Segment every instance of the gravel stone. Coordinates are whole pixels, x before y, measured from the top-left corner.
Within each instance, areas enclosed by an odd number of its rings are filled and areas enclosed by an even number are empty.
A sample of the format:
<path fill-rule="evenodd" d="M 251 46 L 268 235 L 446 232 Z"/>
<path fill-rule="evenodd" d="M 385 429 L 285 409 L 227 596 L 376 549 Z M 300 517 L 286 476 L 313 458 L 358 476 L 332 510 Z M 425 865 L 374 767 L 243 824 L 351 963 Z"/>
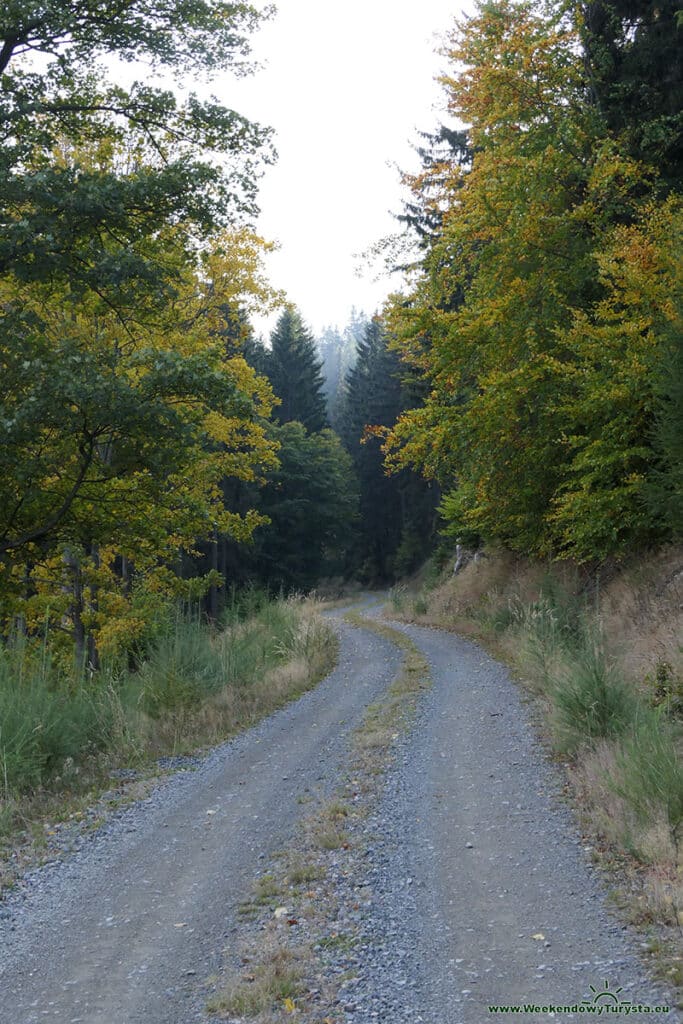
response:
<path fill-rule="evenodd" d="M 323 974 L 340 978 L 334 1017 L 359 1024 L 477 1024 L 490 1019 L 489 1004 L 580 1004 L 608 986 L 620 999 L 653 1006 L 672 1002 L 665 991 L 646 976 L 637 954 L 642 942 L 606 908 L 602 882 L 561 795 L 562 779 L 539 743 L 530 708 L 505 669 L 472 643 L 435 630 L 397 625 L 412 638 L 429 661 L 434 685 L 421 699 L 412 728 L 398 738 L 379 794 L 369 815 L 346 818 L 350 849 L 325 853 L 333 898 L 324 941 L 314 939 Z M 318 688 L 205 758 L 163 758 L 168 774 L 148 798 L 114 814 L 96 833 L 83 837 L 70 856 L 28 873 L 0 909 L 0 1021 L 23 1024 L 54 1020 L 100 1024 L 198 1024 L 205 1021 L 206 977 L 219 971 L 226 955 L 238 958 L 240 934 L 247 927 L 236 912 L 240 902 L 278 849 L 294 844 L 308 799 L 345 791 L 344 800 L 353 800 L 354 779 L 345 774 L 349 734 L 399 671 L 399 649 L 373 634 L 338 622 L 342 641 L 339 666 Z M 514 1019 L 537 1022 L 554 1014 L 514 1013 Z M 674 1009 L 667 1015 L 647 1013 L 649 1021 L 681 1021 Z M 578 1012 L 553 1016 L 570 1021 L 587 1016 Z M 298 918 L 297 929 L 308 936 L 308 922 Z M 312 1005 L 322 998 L 316 987 L 309 994 Z"/>

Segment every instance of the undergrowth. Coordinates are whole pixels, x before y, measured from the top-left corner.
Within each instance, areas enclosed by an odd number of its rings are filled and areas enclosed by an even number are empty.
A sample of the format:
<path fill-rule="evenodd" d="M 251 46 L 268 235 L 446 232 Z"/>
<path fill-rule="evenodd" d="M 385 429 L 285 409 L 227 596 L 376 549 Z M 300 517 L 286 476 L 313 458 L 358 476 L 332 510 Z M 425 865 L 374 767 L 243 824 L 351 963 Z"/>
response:
<path fill-rule="evenodd" d="M 212 627 L 193 612 L 181 612 L 158 634 L 136 672 L 119 663 L 104 665 L 98 673 L 66 672 L 52 656 L 48 644 L 32 644 L 19 636 L 0 646 L 0 838 L 24 819 L 27 806 L 34 813 L 38 802 L 54 804 L 54 796 L 72 794 L 94 785 L 113 766 L 142 765 L 164 754 L 176 754 L 219 742 L 296 696 L 325 675 L 336 658 L 336 639 L 312 602 L 299 599 L 270 600 L 253 593 L 245 604 L 233 601 L 220 628 Z"/>
<path fill-rule="evenodd" d="M 604 583 L 573 566 L 547 568 L 500 552 L 469 565 L 458 575 L 445 573 L 436 585 L 430 577 L 416 593 L 401 584 L 390 593 L 393 613 L 402 619 L 437 625 L 475 636 L 511 663 L 521 678 L 538 694 L 546 710 L 551 744 L 567 765 L 580 803 L 584 826 L 617 857 L 631 858 L 642 874 L 652 920 L 683 927 L 682 849 L 683 845 L 683 677 L 680 626 L 681 595 L 674 585 L 682 573 L 671 572 L 678 556 L 672 551 L 629 572 L 612 570 Z"/>

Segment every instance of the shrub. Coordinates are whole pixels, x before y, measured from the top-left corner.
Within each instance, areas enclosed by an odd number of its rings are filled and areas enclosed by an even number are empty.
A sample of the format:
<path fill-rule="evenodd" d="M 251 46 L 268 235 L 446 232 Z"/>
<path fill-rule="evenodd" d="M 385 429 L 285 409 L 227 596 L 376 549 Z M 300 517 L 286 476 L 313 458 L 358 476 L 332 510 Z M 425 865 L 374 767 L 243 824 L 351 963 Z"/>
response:
<path fill-rule="evenodd" d="M 607 663 L 603 654 L 595 648 L 589 648 L 567 665 L 560 679 L 555 682 L 552 692 L 558 741 L 561 749 L 571 752 L 600 738 L 615 738 L 624 734 L 637 721 L 639 703 L 633 691 L 619 679 Z"/>

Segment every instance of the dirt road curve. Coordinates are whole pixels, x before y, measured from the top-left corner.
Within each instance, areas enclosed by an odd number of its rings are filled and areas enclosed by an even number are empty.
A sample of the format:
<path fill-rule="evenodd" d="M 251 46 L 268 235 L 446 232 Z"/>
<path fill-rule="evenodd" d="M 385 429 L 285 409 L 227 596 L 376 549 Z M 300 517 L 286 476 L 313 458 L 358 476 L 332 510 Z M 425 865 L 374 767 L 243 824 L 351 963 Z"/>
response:
<path fill-rule="evenodd" d="M 380 814 L 393 838 L 374 865 L 385 894 L 367 929 L 383 947 L 384 960 L 406 965 L 412 996 L 401 1019 L 430 1024 L 478 1024 L 491 1019 L 490 1003 L 578 1003 L 606 984 L 624 1000 L 652 1004 L 661 996 L 647 982 L 633 955 L 633 941 L 604 909 L 599 887 L 565 808 L 558 802 L 553 774 L 539 753 L 518 694 L 503 669 L 472 645 L 436 631 L 406 629 L 429 659 L 435 684 L 389 780 Z M 397 648 L 372 634 L 343 624 L 340 665 L 316 690 L 210 756 L 197 771 L 166 780 L 147 801 L 128 810 L 70 860 L 37 876 L 6 905 L 11 917 L 0 921 L 0 1024 L 143 1024 L 188 1024 L 202 1020 L 203 982 L 219 965 L 236 910 L 263 858 L 289 838 L 304 810 L 299 801 L 307 790 L 332 789 L 345 756 L 348 735 L 368 703 L 387 686 L 400 664 Z M 387 979 L 374 961 L 360 970 L 368 1007 Z M 352 1015 L 357 1024 L 394 1024 L 367 1009 L 367 1016 Z M 402 922 L 389 940 L 382 934 L 387 917 Z M 515 1014 L 522 1021 L 548 1018 Z"/>

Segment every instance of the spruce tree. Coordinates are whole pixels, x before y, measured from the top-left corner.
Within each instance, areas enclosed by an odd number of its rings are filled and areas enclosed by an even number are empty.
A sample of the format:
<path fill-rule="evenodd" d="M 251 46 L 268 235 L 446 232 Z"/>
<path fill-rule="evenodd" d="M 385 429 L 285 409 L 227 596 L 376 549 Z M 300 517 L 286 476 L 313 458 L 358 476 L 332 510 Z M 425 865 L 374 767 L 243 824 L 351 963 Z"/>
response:
<path fill-rule="evenodd" d="M 269 518 L 269 523 L 255 531 L 254 569 L 258 579 L 274 590 L 308 590 L 324 578 L 341 575 L 349 561 L 349 550 L 354 537 L 358 506 L 357 486 L 351 459 L 331 429 L 309 434 L 300 422 L 291 422 L 274 429 L 273 434 L 280 444 L 278 455 L 280 467 L 268 474 L 268 479 L 259 496 L 258 509 Z"/>
<path fill-rule="evenodd" d="M 683 26 L 680 21 L 680 3 L 675 0 L 591 0 L 583 6 L 583 38 L 587 76 L 594 103 L 612 133 L 625 141 L 632 156 L 655 168 L 670 187 L 680 187 L 683 170 Z"/>
<path fill-rule="evenodd" d="M 434 531 L 434 510 L 437 498 L 435 488 L 408 470 L 389 476 L 386 471 L 380 438 L 367 427 L 392 427 L 401 413 L 411 402 L 408 390 L 401 377 L 407 370 L 401 364 L 397 353 L 389 347 L 386 333 L 379 319 L 373 319 L 367 326 L 359 345 L 356 364 L 347 374 L 340 421 L 340 430 L 343 441 L 353 460 L 360 487 L 360 520 L 356 558 L 361 576 L 372 581 L 385 581 L 414 568 L 428 554 Z"/>
<path fill-rule="evenodd" d="M 362 340 L 368 321 L 366 316 L 352 307 L 349 321 L 342 331 L 337 328 L 327 327 L 317 339 L 318 350 L 323 363 L 324 389 L 327 404 L 328 416 L 332 428 L 338 431 L 340 427 L 340 419 L 346 375 L 353 366 L 357 358 L 358 347 Z"/>
<path fill-rule="evenodd" d="M 327 426 L 322 365 L 313 337 L 296 310 L 287 309 L 281 316 L 271 336 L 271 348 L 265 367 L 265 371 L 281 404 L 275 409 L 274 418 L 282 424 L 294 421 L 301 422 L 309 433 L 318 432 Z"/>

